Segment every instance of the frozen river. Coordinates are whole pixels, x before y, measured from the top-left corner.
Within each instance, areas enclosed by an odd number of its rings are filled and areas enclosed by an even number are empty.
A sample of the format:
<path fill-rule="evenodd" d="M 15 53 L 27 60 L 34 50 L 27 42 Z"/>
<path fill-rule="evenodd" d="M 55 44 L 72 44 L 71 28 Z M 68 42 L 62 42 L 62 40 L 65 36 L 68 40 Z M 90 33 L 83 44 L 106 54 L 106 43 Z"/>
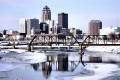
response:
<path fill-rule="evenodd" d="M 10 49 L 6 50 L 1 50 L 0 53 L 0 80 L 107 80 L 111 78 L 111 80 L 119 80 L 119 71 L 120 69 L 118 63 L 90 63 L 85 63 L 86 66 L 84 67 L 79 61 L 80 58 L 76 51 L 71 53 L 72 52 L 68 52 L 62 53 L 64 52 L 63 50 L 61 54 L 61 51 L 55 51 L 53 54 L 53 51 L 48 51 L 47 54 L 42 52 L 26 52 L 25 50 L 13 49 Z M 119 62 L 120 59 L 119 54 L 115 54 L 118 53 L 119 53 L 119 48 L 115 48 L 114 46 L 114 50 L 110 47 L 106 47 L 106 50 L 105 47 L 100 52 L 98 48 L 95 49 L 94 47 L 90 47 L 85 50 L 85 55 L 83 56 L 83 60 L 86 61 L 90 60 L 89 59 L 89 56 L 98 56 L 102 57 L 102 60 L 105 61 L 111 61 L 111 60 L 114 62 L 114 61 Z M 117 77 L 114 76 L 118 75 L 117 76 Z M 112 49 L 112 53 L 111 51 Z M 104 56 L 103 54 L 104 52 Z"/>
<path fill-rule="evenodd" d="M 83 75 L 88 74 L 89 74 L 90 71 L 89 70 L 85 71 L 83 70 L 87 70 L 83 68 L 83 64 L 82 66 L 80 62 L 79 64 L 79 55 L 74 52 L 70 54 L 67 53 L 63 54 L 62 52 L 62 54 L 57 51 L 55 51 L 59 53 L 56 53 L 56 54 L 50 51 L 47 52 L 47 54 L 45 53 L 32 52 L 28 52 L 21 50 L 17 50 L 11 49 L 13 50 L 2 50 L 0 56 L 1 54 L 0 63 L 0 80 L 47 80 L 56 80 L 62 77 L 71 76 L 78 74 L 80 74 L 81 71 Z M 76 69 L 80 68 L 79 69 L 79 70 Z M 49 54 L 51 55 L 48 55 Z M 79 66 L 76 66 L 77 65 Z"/>

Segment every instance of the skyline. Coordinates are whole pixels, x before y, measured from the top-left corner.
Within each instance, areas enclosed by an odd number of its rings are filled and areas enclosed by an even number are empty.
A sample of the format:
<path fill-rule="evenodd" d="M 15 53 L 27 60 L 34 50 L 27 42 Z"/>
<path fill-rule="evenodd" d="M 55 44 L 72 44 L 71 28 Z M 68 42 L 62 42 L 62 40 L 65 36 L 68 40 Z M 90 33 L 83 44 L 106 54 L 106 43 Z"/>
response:
<path fill-rule="evenodd" d="M 10 29 L 17 30 L 19 31 L 20 27 L 19 22 L 20 18 L 26 18 L 24 19 L 34 18 L 41 19 L 41 13 L 44 6 L 46 5 L 50 8 L 51 12 L 51 19 L 56 21 L 54 22 L 57 23 L 58 19 L 58 13 L 59 13 L 63 12 L 68 13 L 68 24 L 69 28 L 70 28 L 74 27 L 82 30 L 86 32 L 88 29 L 88 24 L 90 21 L 91 20 L 101 20 L 103 24 L 103 27 L 110 27 L 108 26 L 120 27 L 120 10 L 119 12 L 120 4 L 119 6 L 120 1 L 118 0 L 94 0 L 86 1 L 88 0 L 80 1 L 78 0 L 74 1 L 64 0 L 66 1 L 60 0 L 33 0 L 35 1 L 29 0 L 23 0 L 25 1 L 17 0 L 10 0 L 8 1 L 4 0 L 0 0 L 0 8 L 1 12 L 0 19 L 1 24 L 0 25 L 1 29 L 0 30 L 6 29 Z"/>

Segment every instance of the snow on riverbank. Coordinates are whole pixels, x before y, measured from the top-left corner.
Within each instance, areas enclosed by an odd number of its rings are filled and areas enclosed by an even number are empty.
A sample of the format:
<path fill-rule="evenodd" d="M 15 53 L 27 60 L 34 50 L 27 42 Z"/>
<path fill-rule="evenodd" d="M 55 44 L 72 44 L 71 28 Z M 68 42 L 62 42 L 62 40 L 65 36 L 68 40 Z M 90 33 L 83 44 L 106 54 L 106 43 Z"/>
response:
<path fill-rule="evenodd" d="M 91 46 L 85 49 L 87 50 L 84 51 L 87 55 L 92 56 L 98 56 L 102 57 L 102 61 L 105 62 L 120 62 L 120 46 Z"/>
<path fill-rule="evenodd" d="M 26 52 L 25 50 L 11 49 L 6 50 L 8 51 L 4 51 L 4 50 L 0 52 L 2 55 L 0 56 L 4 55 L 5 56 L 1 59 L 3 62 L 16 63 L 37 63 L 46 61 L 46 55 L 44 53 L 30 52 Z"/>
<path fill-rule="evenodd" d="M 90 46 L 86 48 L 88 51 L 92 51 L 105 52 L 120 52 L 120 46 Z"/>
<path fill-rule="evenodd" d="M 0 63 L 0 73 L 2 73 L 7 72 L 16 68 L 21 67 L 21 65 L 17 64 L 4 63 Z"/>
<path fill-rule="evenodd" d="M 86 67 L 84 68 L 87 70 L 93 71 L 95 73 L 92 75 L 84 75 L 78 74 L 80 75 L 66 77 L 58 78 L 58 80 L 60 79 L 61 80 L 99 80 L 109 76 L 111 76 L 115 74 L 112 72 L 116 71 L 120 70 L 120 69 L 117 64 L 105 63 L 87 63 Z M 86 48 L 84 52 L 86 56 L 87 54 L 88 58 L 90 56 L 97 56 L 102 57 L 102 61 L 105 62 L 120 62 L 120 47 L 118 46 L 104 46 L 106 47 L 102 46 L 91 46 L 87 48 Z"/>
<path fill-rule="evenodd" d="M 65 77 L 61 80 L 99 80 L 106 77 L 113 75 L 113 73 L 111 72 L 115 71 L 120 70 L 118 66 L 114 64 L 104 64 L 100 63 L 102 64 L 96 63 L 91 63 L 93 64 L 88 64 L 85 68 L 94 72 L 92 75 L 85 75 L 81 76 L 81 74 L 79 75 L 73 76 Z"/>
<path fill-rule="evenodd" d="M 25 50 L 13 49 L 9 49 L 7 50 L 1 50 L 0 53 L 1 58 L 0 61 L 0 73 L 2 71 L 6 71 L 14 69 L 14 66 L 12 65 L 17 64 L 29 64 L 38 63 L 46 61 L 46 55 L 44 53 L 30 52 L 26 52 Z"/>
<path fill-rule="evenodd" d="M 23 54 L 19 54 L 15 57 L 18 59 L 19 59 L 24 63 L 31 63 L 29 64 L 33 63 L 37 63 L 44 62 L 46 61 L 46 56 L 44 54 L 40 53 L 35 53 L 27 52 Z"/>

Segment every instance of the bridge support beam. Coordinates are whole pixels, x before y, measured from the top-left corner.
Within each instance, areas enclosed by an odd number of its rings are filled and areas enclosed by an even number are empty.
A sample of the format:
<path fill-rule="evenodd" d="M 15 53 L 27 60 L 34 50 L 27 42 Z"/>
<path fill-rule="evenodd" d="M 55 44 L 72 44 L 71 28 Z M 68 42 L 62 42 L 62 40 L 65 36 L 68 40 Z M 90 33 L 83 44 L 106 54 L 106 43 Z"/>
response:
<path fill-rule="evenodd" d="M 30 43 L 28 45 L 28 51 L 31 51 L 31 47 L 33 40 L 38 36 L 34 36 Z"/>
<path fill-rule="evenodd" d="M 31 45 L 28 45 L 28 51 L 31 51 Z"/>
<path fill-rule="evenodd" d="M 13 49 L 16 49 L 15 44 L 15 42 L 13 42 Z"/>

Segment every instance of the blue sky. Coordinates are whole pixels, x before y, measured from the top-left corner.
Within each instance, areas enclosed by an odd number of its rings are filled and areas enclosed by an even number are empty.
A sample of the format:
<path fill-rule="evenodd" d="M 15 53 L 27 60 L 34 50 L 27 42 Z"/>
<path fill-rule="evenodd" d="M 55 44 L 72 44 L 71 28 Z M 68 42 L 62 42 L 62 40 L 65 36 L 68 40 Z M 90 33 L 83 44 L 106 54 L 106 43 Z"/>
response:
<path fill-rule="evenodd" d="M 19 23 L 19 19 L 21 18 L 25 18 L 27 19 L 32 18 L 36 18 L 40 19 L 41 17 L 41 12 L 44 6 L 47 5 L 48 5 L 51 10 L 52 18 L 57 24 L 57 17 L 58 13 L 59 13 L 63 12 L 68 13 L 69 19 L 69 28 L 73 27 L 76 28 L 81 29 L 86 32 L 88 29 L 88 22 L 91 20 L 101 20 L 103 23 L 103 27 L 115 26 L 120 26 L 120 0 L 0 0 L 0 30 L 7 29 L 19 30 L 20 28 Z"/>

